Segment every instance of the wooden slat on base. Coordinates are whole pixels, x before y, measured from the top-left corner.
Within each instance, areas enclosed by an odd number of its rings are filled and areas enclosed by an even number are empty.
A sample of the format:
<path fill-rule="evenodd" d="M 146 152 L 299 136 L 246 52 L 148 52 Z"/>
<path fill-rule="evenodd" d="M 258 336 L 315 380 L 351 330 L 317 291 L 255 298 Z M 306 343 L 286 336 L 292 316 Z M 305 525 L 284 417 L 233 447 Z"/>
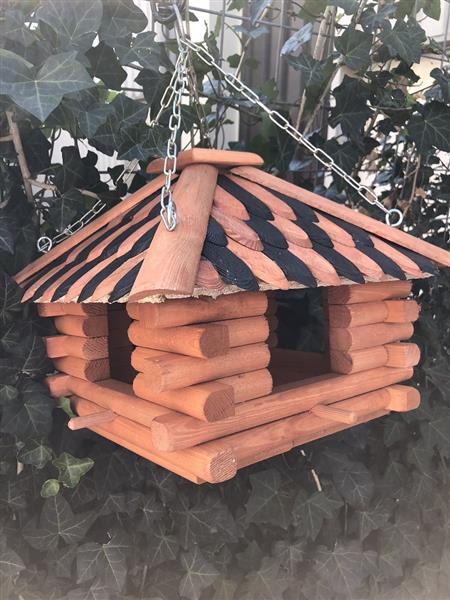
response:
<path fill-rule="evenodd" d="M 168 300 L 162 303 L 127 303 L 127 312 L 133 319 L 140 320 L 142 325 L 149 328 L 178 326 L 215 321 L 262 315 L 266 312 L 268 302 L 266 294 L 262 292 L 242 292 L 234 294 L 225 295 L 216 299 L 208 298 L 195 298 Z"/>
<path fill-rule="evenodd" d="M 98 427 L 113 434 L 152 455 L 150 459 L 158 464 L 162 461 L 166 462 L 162 465 L 172 469 L 171 465 L 176 466 L 179 471 L 190 472 L 200 479 L 214 483 L 224 481 L 234 476 L 236 472 L 236 461 L 230 449 L 216 444 L 212 447 L 194 448 L 181 452 L 175 452 L 165 455 L 161 454 L 153 447 L 150 437 L 150 430 L 124 417 L 116 417 L 115 419 Z M 77 414 L 84 416 L 96 412 L 100 409 L 96 404 L 75 396 L 72 401 Z"/>
<path fill-rule="evenodd" d="M 143 374 L 138 374 L 133 381 L 133 388 L 135 395 L 165 407 L 207 422 L 212 422 L 234 415 L 234 395 L 232 387 L 215 381 L 208 382 L 175 390 L 158 393 L 154 391 L 153 386 L 149 384 Z"/>
<path fill-rule="evenodd" d="M 228 353 L 222 356 L 207 359 L 193 358 L 141 348 L 137 348 L 132 354 L 132 366 L 137 370 L 143 373 L 149 385 L 157 392 L 182 388 L 204 382 L 245 372 L 253 371 L 267 367 L 270 360 L 270 353 L 266 344 L 260 343 L 230 349 Z"/>
<path fill-rule="evenodd" d="M 236 406 L 235 416 L 215 423 L 204 423 L 186 416 L 173 414 L 156 418 L 152 424 L 152 437 L 155 447 L 168 451 L 185 448 L 216 438 L 309 410 L 315 405 L 321 403 L 328 404 L 403 381 L 410 378 L 414 372 L 411 368 L 399 369 L 383 367 L 363 372 L 347 375 L 327 375 L 305 380 L 300 384 L 290 384 L 286 386 L 264 398 L 245 402 Z"/>

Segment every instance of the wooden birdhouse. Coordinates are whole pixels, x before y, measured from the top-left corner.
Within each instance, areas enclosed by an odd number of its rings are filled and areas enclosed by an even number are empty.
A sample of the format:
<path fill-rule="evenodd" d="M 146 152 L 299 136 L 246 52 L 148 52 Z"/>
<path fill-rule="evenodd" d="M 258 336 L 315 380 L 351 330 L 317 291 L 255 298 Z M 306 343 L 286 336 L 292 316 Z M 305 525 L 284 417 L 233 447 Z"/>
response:
<path fill-rule="evenodd" d="M 46 338 L 47 352 L 59 374 L 47 378 L 53 396 L 68 395 L 78 416 L 69 423 L 72 428 L 84 427 L 196 483 L 224 481 L 235 476 L 236 470 L 305 443 L 395 411 L 406 411 L 419 406 L 418 389 L 400 383 L 410 379 L 419 360 L 419 348 L 409 341 L 420 309 L 410 296 L 412 280 L 436 274 L 439 266 L 450 266 L 450 253 L 260 170 L 262 160 L 255 154 L 194 149 L 180 154 L 173 184 L 178 226 L 171 232 L 160 221 L 160 191 L 164 183 L 161 160 L 153 161 L 148 170 L 157 176 L 148 184 L 22 270 L 15 278 L 24 290 L 23 300 L 37 303 L 40 315 L 53 318 L 58 335 Z M 323 344 L 320 352 L 300 351 L 281 342 L 282 307 L 295 315 L 301 295 L 317 294 L 320 287 L 318 306 L 323 315 Z M 292 324 L 284 328 L 291 335 Z M 299 327 L 308 327 L 307 318 Z"/>

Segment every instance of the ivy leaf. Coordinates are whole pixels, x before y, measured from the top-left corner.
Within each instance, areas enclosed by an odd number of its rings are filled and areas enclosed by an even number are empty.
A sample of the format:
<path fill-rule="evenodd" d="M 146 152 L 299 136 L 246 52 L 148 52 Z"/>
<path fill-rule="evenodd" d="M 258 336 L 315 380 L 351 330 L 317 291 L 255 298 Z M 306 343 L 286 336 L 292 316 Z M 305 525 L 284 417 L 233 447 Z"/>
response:
<path fill-rule="evenodd" d="M 47 435 L 51 428 L 52 421 L 51 416 L 53 405 L 46 389 L 42 384 L 29 380 L 22 385 L 21 390 L 20 399 L 15 402 L 7 404 L 4 408 L 2 417 L 0 430 L 16 436 L 20 439 L 25 439 L 28 437 L 37 437 Z"/>
<path fill-rule="evenodd" d="M 408 64 L 420 61 L 422 44 L 426 39 L 425 32 L 415 19 L 409 17 L 408 21 L 397 20 L 393 28 L 388 21 L 384 22 L 380 37 L 383 42 L 389 49 L 391 56 L 398 56 Z"/>
<path fill-rule="evenodd" d="M 400 513 L 397 517 L 394 523 L 390 524 L 381 531 L 381 544 L 384 552 L 396 552 L 404 559 L 421 559 L 422 546 L 420 532 L 420 525 L 414 517 L 407 513 Z"/>
<path fill-rule="evenodd" d="M 406 440 L 408 437 L 408 432 L 405 422 L 400 418 L 390 418 L 384 425 L 384 431 L 383 435 L 386 446 L 389 447 L 396 443 L 400 441 Z"/>
<path fill-rule="evenodd" d="M 15 361 L 18 371 L 31 377 L 45 376 L 51 369 L 51 363 L 47 357 L 45 345 L 41 337 L 31 331 L 28 335 L 23 336 L 19 343 L 10 346 L 9 350 Z"/>
<path fill-rule="evenodd" d="M 246 505 L 246 523 L 269 523 L 287 529 L 292 521 L 292 508 L 293 500 L 292 495 L 282 488 L 282 483 L 280 473 L 274 468 L 250 475 L 250 481 L 252 490 Z"/>
<path fill-rule="evenodd" d="M 42 469 L 52 457 L 52 451 L 50 447 L 46 445 L 42 439 L 28 439 L 18 453 L 18 460 L 23 463 L 33 465 L 38 469 Z"/>
<path fill-rule="evenodd" d="M 213 584 L 219 575 L 219 573 L 213 565 L 206 561 L 199 548 L 195 545 L 195 549 L 181 555 L 181 564 L 186 573 L 182 578 L 179 585 L 179 590 L 180 596 L 188 598 L 190 600 L 199 600 L 203 590 Z"/>
<path fill-rule="evenodd" d="M 381 551 L 378 557 L 379 573 L 386 579 L 397 579 L 403 575 L 402 563 L 403 565 L 404 560 L 400 552 L 396 550 L 392 550 L 388 552 Z"/>
<path fill-rule="evenodd" d="M 71 189 L 63 194 L 63 195 L 54 199 L 49 203 L 49 207 L 47 210 L 47 221 L 58 231 L 63 231 L 68 225 L 74 221 L 75 217 L 84 207 L 86 197 L 78 189 Z"/>
<path fill-rule="evenodd" d="M 86 70 L 76 59 L 76 52 L 67 52 L 49 56 L 37 73 L 30 69 L 21 68 L 15 69 L 10 68 L 8 64 L 4 65 L 0 72 L 1 76 L 0 81 L 3 93 L 10 96 L 14 102 L 43 122 L 59 104 L 65 94 L 85 89 L 95 85 Z"/>
<path fill-rule="evenodd" d="M 430 449 L 424 440 L 420 439 L 414 443 L 409 442 L 407 453 L 408 461 L 413 464 L 421 471 L 424 473 L 430 472 L 432 465 L 432 461 L 434 454 L 433 449 Z"/>
<path fill-rule="evenodd" d="M 303 560 L 306 543 L 305 541 L 294 541 L 280 540 L 275 542 L 272 549 L 272 555 L 279 558 L 281 565 L 287 572 L 288 576 L 294 578 L 299 575 L 299 566 Z"/>
<path fill-rule="evenodd" d="M 155 523 L 160 521 L 166 514 L 161 502 L 156 498 L 156 492 L 151 492 L 145 496 L 145 500 L 140 508 L 141 513 L 142 515 L 137 526 L 140 531 L 149 532 L 154 528 Z"/>
<path fill-rule="evenodd" d="M 374 530 L 382 529 L 389 519 L 393 510 L 393 502 L 389 499 L 381 498 L 373 505 L 363 510 L 358 511 L 355 513 L 355 517 L 359 539 L 362 541 Z"/>
<path fill-rule="evenodd" d="M 423 154 L 429 152 L 433 147 L 447 152 L 450 151 L 450 107 L 437 101 L 433 101 L 423 106 L 418 107 L 418 113 L 414 114 L 407 124 L 407 131 L 410 137 L 415 143 L 419 152 Z"/>
<path fill-rule="evenodd" d="M 56 479 L 48 479 L 42 484 L 41 491 L 41 496 L 44 498 L 48 498 L 56 496 L 60 490 L 60 482 Z"/>
<path fill-rule="evenodd" d="M 9 275 L 2 271 L 0 271 L 0 325 L 3 326 L 17 318 L 22 309 L 21 300 L 23 293 L 21 289 Z"/>
<path fill-rule="evenodd" d="M 351 28 L 348 28 L 343 32 L 341 36 L 337 37 L 335 42 L 336 48 L 341 54 L 344 62 L 351 70 L 359 71 L 368 67 L 370 63 L 370 52 L 372 44 L 372 36 L 365 32 Z"/>
<path fill-rule="evenodd" d="M 95 542 L 88 542 L 78 547 L 77 552 L 77 583 L 82 583 L 97 577 L 104 582 L 109 587 L 120 592 L 124 589 L 127 575 L 126 554 L 129 546 L 122 536 L 114 535 L 108 543 L 104 544 L 100 544 Z"/>
<path fill-rule="evenodd" d="M 116 0 L 113 2 L 107 2 L 103 3 L 103 15 L 101 25 L 98 31 L 99 38 L 113 46 L 117 39 L 126 37 L 129 33 L 137 33 L 143 30 L 147 25 L 148 20 L 143 11 L 135 5 L 132 0 Z"/>
<path fill-rule="evenodd" d="M 368 98 L 368 90 L 366 85 L 359 80 L 345 76 L 343 81 L 338 87 L 333 90 L 333 94 L 336 100 L 336 106 L 331 110 L 330 117 L 330 123 L 333 127 L 340 125 L 344 134 L 350 137 L 354 137 L 357 133 L 361 131 L 364 125 L 371 114 L 371 110 L 367 104 Z"/>
<path fill-rule="evenodd" d="M 86 54 L 90 62 L 92 69 L 92 75 L 102 80 L 108 89 L 120 90 L 122 84 L 125 80 L 127 76 L 126 71 L 122 68 L 118 59 L 113 49 L 102 40 L 97 46 L 90 48 Z"/>
<path fill-rule="evenodd" d="M 237 530 L 236 523 L 228 509 L 214 490 L 206 493 L 201 490 L 192 504 L 187 496 L 183 493 L 179 494 L 171 509 L 172 517 L 178 529 L 178 537 L 183 548 L 189 548 L 194 544 L 219 539 L 230 542 L 237 541 Z"/>
<path fill-rule="evenodd" d="M 111 591 L 105 584 L 98 580 L 94 580 L 88 587 L 79 587 L 76 589 L 68 591 L 67 600 L 115 600 L 116 597 L 111 595 Z"/>
<path fill-rule="evenodd" d="M 438 21 L 440 19 L 441 11 L 441 4 L 440 0 L 420 0 L 419 7 L 423 10 L 424 14 L 433 19 Z"/>
<path fill-rule="evenodd" d="M 220 576 L 213 584 L 215 592 L 211 600 L 234 600 L 238 584 L 234 579 L 230 579 Z"/>
<path fill-rule="evenodd" d="M 156 521 L 153 525 L 152 529 L 147 532 L 146 539 L 146 559 L 150 568 L 152 568 L 164 562 L 176 560 L 180 546 L 177 537 L 168 533 L 166 527 L 160 522 Z"/>
<path fill-rule="evenodd" d="M 0 249 L 13 255 L 14 249 L 15 233 L 14 223 L 11 218 L 5 215 L 0 215 Z"/>
<path fill-rule="evenodd" d="M 333 475 L 333 480 L 338 490 L 353 508 L 363 508 L 367 506 L 374 493 L 374 483 L 371 475 L 368 469 L 362 463 L 354 462 L 347 468 L 336 471 Z"/>
<path fill-rule="evenodd" d="M 24 532 L 24 537 L 32 547 L 38 550 L 56 549 L 60 539 L 69 544 L 79 543 L 84 537 L 92 522 L 92 517 L 90 513 L 86 514 L 75 515 L 67 501 L 60 494 L 54 497 L 46 499 L 39 520 L 39 526 L 35 528 L 28 525 Z"/>
<path fill-rule="evenodd" d="M 92 105 L 89 110 L 80 110 L 77 114 L 77 119 L 81 132 L 88 138 L 94 137 L 99 127 L 104 124 L 109 116 L 113 113 L 113 109 L 111 105 L 106 105 L 97 103 Z"/>
<path fill-rule="evenodd" d="M 450 101 L 450 78 L 449 73 L 443 70 L 444 69 L 435 68 L 430 71 L 430 76 L 433 77 L 436 82 L 439 86 L 442 95 L 442 99 L 447 105 Z"/>
<path fill-rule="evenodd" d="M 0 547 L 0 576 L 3 578 L 15 578 L 25 569 L 25 565 L 23 561 L 18 554 L 8 547 L 4 546 L 5 547 Z"/>
<path fill-rule="evenodd" d="M 252 600 L 256 598 L 267 600 L 279 600 L 289 585 L 289 582 L 282 570 L 280 564 L 280 558 L 264 557 L 260 568 L 247 574 L 243 583 L 239 591 L 239 598 L 242 600 Z"/>
<path fill-rule="evenodd" d="M 72 488 L 78 484 L 82 476 L 86 474 L 93 466 L 94 462 L 91 458 L 77 458 L 68 453 L 64 452 L 57 458 L 52 461 L 53 465 L 58 469 L 59 477 L 58 475 L 59 480 L 64 486 Z"/>
<path fill-rule="evenodd" d="M 161 64 L 161 55 L 160 44 L 155 41 L 156 33 L 149 31 L 138 33 L 136 37 L 125 40 L 117 40 L 114 46 L 117 55 L 122 65 L 126 65 L 134 62 L 138 63 L 147 69 L 158 71 Z M 123 43 L 127 40 L 128 44 Z"/>
<path fill-rule="evenodd" d="M 334 594 L 341 594 L 348 598 L 353 598 L 353 592 L 360 587 L 364 579 L 369 575 L 372 568 L 369 554 L 364 552 L 360 544 L 354 541 L 346 541 L 344 542 L 338 542 L 333 549 L 328 549 L 322 546 L 318 548 L 314 561 L 315 563 L 314 570 L 318 577 L 332 590 Z"/>
<path fill-rule="evenodd" d="M 342 501 L 337 501 L 328 497 L 322 490 L 308 496 L 305 492 L 300 491 L 295 501 L 293 509 L 293 513 L 298 529 L 298 534 L 315 540 L 322 526 L 324 520 L 333 518 L 343 504 Z"/>
<path fill-rule="evenodd" d="M 2 17 L 2 21 L 0 21 L 0 39 L 6 39 L 17 42 L 25 47 L 28 47 L 36 41 L 36 36 L 34 31 L 27 28 L 25 22 L 25 18 L 24 13 L 20 10 L 3 10 Z"/>
<path fill-rule="evenodd" d="M 450 454 L 450 409 L 445 406 L 438 406 L 433 409 L 430 421 L 421 423 L 421 432 L 425 442 L 430 449 L 431 449 L 437 446 L 440 452 L 449 458 Z"/>
<path fill-rule="evenodd" d="M 57 46 L 63 50 L 75 47 L 79 50 L 84 51 L 91 46 L 101 22 L 103 9 L 101 0 L 79 0 L 76 2 L 66 2 L 62 3 L 57 0 L 47 0 L 39 6 L 36 15 L 37 21 L 42 21 L 49 25 L 55 32 L 57 36 Z"/>
<path fill-rule="evenodd" d="M 306 43 L 311 39 L 312 33 L 312 23 L 306 23 L 287 40 L 284 44 L 281 50 L 281 56 L 292 54 L 298 50 L 302 45 Z"/>

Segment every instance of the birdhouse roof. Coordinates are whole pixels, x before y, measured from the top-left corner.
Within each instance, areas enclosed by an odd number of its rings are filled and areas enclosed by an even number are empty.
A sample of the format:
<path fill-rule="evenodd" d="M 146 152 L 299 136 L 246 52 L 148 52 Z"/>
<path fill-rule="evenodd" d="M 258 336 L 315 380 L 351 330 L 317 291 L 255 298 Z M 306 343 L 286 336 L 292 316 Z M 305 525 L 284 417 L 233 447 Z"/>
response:
<path fill-rule="evenodd" d="M 153 180 L 26 267 L 16 275 L 16 281 L 26 290 L 23 299 L 38 302 L 97 302 L 158 301 L 166 297 L 217 295 L 244 290 L 260 290 L 340 285 L 378 281 L 423 278 L 436 273 L 439 266 L 450 266 L 449 252 L 328 199 L 284 181 L 259 169 L 263 159 L 251 153 L 194 149 L 180 154 L 172 184 L 177 213 L 177 226 L 174 231 L 167 231 L 160 219 L 160 192 L 165 180 L 161 158 L 150 164 L 148 171 L 156 175 Z"/>

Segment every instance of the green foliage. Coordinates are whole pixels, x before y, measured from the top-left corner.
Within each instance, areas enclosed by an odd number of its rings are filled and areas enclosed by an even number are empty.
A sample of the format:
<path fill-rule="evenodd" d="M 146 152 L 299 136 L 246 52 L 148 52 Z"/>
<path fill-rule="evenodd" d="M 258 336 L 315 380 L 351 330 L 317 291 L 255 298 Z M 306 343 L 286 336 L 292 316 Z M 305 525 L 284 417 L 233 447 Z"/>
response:
<path fill-rule="evenodd" d="M 157 598 L 164 600 L 347 600 L 351 598 L 450 598 L 450 521 L 449 504 L 450 412 L 449 403 L 450 277 L 445 273 L 433 281 L 415 285 L 424 310 L 415 330 L 424 355 L 414 378 L 423 398 L 420 409 L 363 425 L 242 470 L 235 479 L 221 485 L 196 487 L 87 431 L 69 432 L 65 423 L 73 415 L 68 399 L 51 400 L 41 380 L 52 370 L 41 337 L 53 333 L 49 324 L 20 303 L 21 291 L 11 276 L 36 257 L 35 244 L 38 235 L 54 236 L 78 218 L 100 198 L 110 207 L 144 183 L 147 161 L 164 152 L 170 109 L 163 112 L 159 126 L 149 127 L 173 71 L 173 43 L 163 43 L 148 30 L 145 13 L 131 0 L 7 0 L 0 22 L 0 138 L 9 134 L 6 110 L 17 123 L 31 177 L 45 181 L 51 192 L 33 188 L 33 199 L 27 196 L 12 142 L 0 141 L 0 596 L 6 600 L 105 600 Z M 437 52 L 427 41 L 421 23 L 422 15 L 439 18 L 440 0 L 393 0 L 382 5 L 374 0 L 307 0 L 290 6 L 305 23 L 283 44 L 281 61 L 301 73 L 304 86 L 302 128 L 307 127 L 312 139 L 348 172 L 375 171 L 374 185 L 388 204 L 404 210 L 408 230 L 442 247 L 446 244 L 450 180 L 443 152 L 449 152 L 450 77 L 444 68 L 431 69 L 431 87 L 420 91 L 415 67 L 425 52 Z M 224 103 L 237 106 L 257 125 L 257 134 L 246 145 L 265 156 L 266 168 L 337 200 L 358 203 L 341 179 L 333 176 L 326 189 L 309 156 L 262 114 L 230 90 Z M 183 105 L 183 131 L 196 133 L 206 128 L 211 137 L 197 136 L 203 146 L 217 135 L 229 117 L 215 97 L 217 73 L 192 57 L 204 111 Z M 318 21 L 326 10 L 337 12 L 333 48 L 321 58 L 311 56 Z M 108 184 L 92 149 L 126 161 L 138 158 L 140 170 L 131 184 L 120 181 L 121 166 L 110 169 Z M 258 22 L 270 2 L 257 0 L 249 4 L 249 19 L 241 26 L 229 23 L 243 40 L 264 36 L 269 30 Z M 270 79 L 258 91 L 271 106 L 277 106 L 277 85 Z M 204 45 L 217 57 L 219 28 L 205 36 Z M 320 116 L 335 129 L 326 139 L 312 127 Z M 126 73 L 144 97 L 132 99 L 123 88 Z M 72 139 L 56 161 L 55 142 L 62 131 Z M 228 0 L 227 10 L 241 10 L 249 2 Z M 240 54 L 228 57 L 230 67 L 239 65 Z M 244 56 L 246 68 L 255 68 L 255 61 Z M 373 207 L 363 207 L 375 217 L 381 216 Z"/>

